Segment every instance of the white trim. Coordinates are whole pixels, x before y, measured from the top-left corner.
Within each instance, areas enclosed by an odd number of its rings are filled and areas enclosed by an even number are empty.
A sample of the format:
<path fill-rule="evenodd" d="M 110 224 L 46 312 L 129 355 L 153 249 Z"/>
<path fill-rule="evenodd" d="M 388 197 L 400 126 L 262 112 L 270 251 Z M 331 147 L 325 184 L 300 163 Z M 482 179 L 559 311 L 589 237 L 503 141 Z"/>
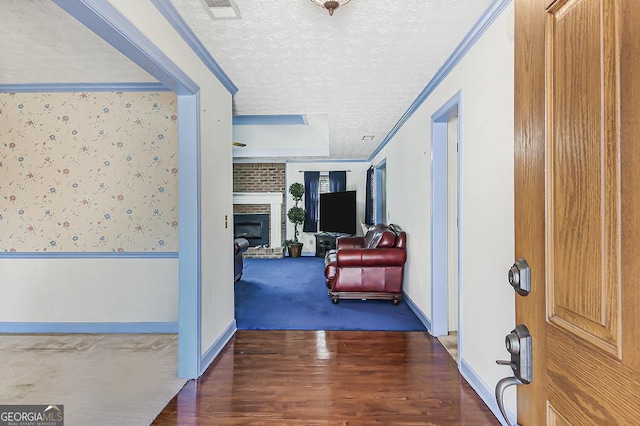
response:
<path fill-rule="evenodd" d="M 264 193 L 250 193 L 246 192 L 238 193 L 233 192 L 233 205 L 245 205 L 270 204 L 270 247 L 280 247 L 282 244 L 282 227 L 281 220 L 283 197 L 283 193 L 262 192 Z"/>

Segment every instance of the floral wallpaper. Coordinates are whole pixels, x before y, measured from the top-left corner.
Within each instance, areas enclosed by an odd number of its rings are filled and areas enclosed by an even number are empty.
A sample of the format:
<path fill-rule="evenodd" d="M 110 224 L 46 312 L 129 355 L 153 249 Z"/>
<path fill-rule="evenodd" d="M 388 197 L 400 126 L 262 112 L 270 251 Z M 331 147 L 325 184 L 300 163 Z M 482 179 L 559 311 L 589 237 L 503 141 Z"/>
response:
<path fill-rule="evenodd" d="M 18 93 L 0 94 L 0 252 L 85 252 L 178 251 L 178 201 L 177 112 L 176 96 L 172 93 L 124 92 L 98 92 L 94 93 Z"/>

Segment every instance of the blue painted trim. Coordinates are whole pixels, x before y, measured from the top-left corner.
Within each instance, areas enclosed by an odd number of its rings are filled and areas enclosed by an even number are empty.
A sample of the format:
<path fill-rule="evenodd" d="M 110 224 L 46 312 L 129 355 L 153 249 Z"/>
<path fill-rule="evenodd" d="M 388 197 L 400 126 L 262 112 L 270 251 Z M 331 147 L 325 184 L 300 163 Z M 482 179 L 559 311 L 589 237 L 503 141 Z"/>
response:
<path fill-rule="evenodd" d="M 233 95 L 239 90 L 228 76 L 222 69 L 184 20 L 177 10 L 169 0 L 151 0 L 154 5 L 182 38 L 191 48 L 207 67 L 217 78 L 224 87 Z"/>
<path fill-rule="evenodd" d="M 230 341 L 237 331 L 236 320 L 234 319 L 221 335 L 216 340 L 207 350 L 201 359 L 201 366 L 200 375 L 202 375 L 224 348 L 229 341 Z"/>
<path fill-rule="evenodd" d="M 374 223 L 387 223 L 387 217 L 380 217 L 382 216 L 386 216 L 382 210 L 382 204 L 383 198 L 386 202 L 386 180 L 383 188 L 382 181 L 382 174 L 384 169 L 386 175 L 386 167 L 387 159 L 385 158 L 375 166 L 374 174 L 376 194 L 375 195 L 375 204 Z M 383 195 L 383 191 L 385 192 Z"/>
<path fill-rule="evenodd" d="M 369 162 L 386 146 L 404 124 L 431 94 L 435 89 L 454 68 L 479 39 L 512 0 L 495 0 L 488 8 L 461 42 L 426 86 L 376 149 L 369 157 Z"/>
<path fill-rule="evenodd" d="M 431 118 L 432 122 L 443 123 L 447 123 L 453 116 L 453 109 L 461 103 L 461 96 L 462 92 L 461 90 L 457 92 L 434 113 L 432 114 Z"/>
<path fill-rule="evenodd" d="M 161 83 L 137 83 L 133 82 L 131 83 L 55 83 L 21 84 L 0 84 L 0 93 L 56 93 L 61 92 L 65 93 L 74 92 L 165 92 L 170 90 Z"/>
<path fill-rule="evenodd" d="M 157 79 L 168 88 L 178 95 L 178 125 L 179 179 L 179 219 L 181 223 L 179 234 L 180 251 L 179 256 L 179 326 L 178 373 L 180 377 L 195 378 L 200 370 L 200 323 L 201 319 L 200 294 L 200 229 L 199 168 L 200 116 L 199 87 L 137 28 L 122 15 L 106 0 L 55 0 L 53 1 Z"/>
<path fill-rule="evenodd" d="M 458 129 L 462 120 L 460 109 L 462 93 L 459 91 L 431 116 L 431 163 L 430 167 L 431 179 L 431 221 L 430 225 L 431 239 L 431 311 L 434 336 L 443 336 L 448 334 L 448 249 L 448 236 L 447 232 L 448 224 L 448 121 L 457 107 L 459 116 Z M 458 326 L 459 336 L 462 335 L 460 320 Z M 459 148 L 461 145 L 461 137 L 459 133 L 458 138 Z M 460 262 L 458 262 L 458 271 L 460 271 Z M 460 212 L 458 208 L 458 218 L 460 218 Z M 457 170 L 460 171 L 460 163 Z M 460 289 L 460 278 L 458 281 Z"/>
<path fill-rule="evenodd" d="M 166 87 L 178 94 L 193 94 L 199 90 L 198 86 L 136 27 L 123 16 L 115 7 L 105 0 L 52 0 L 59 6 L 134 62 L 158 80 Z"/>
<path fill-rule="evenodd" d="M 475 391 L 500 422 L 504 426 L 509 426 L 502 417 L 495 398 L 495 391 L 489 388 L 485 382 L 480 377 L 468 364 L 465 360 L 461 359 L 460 362 L 459 369 L 461 374 Z M 506 407 L 507 414 L 512 424 L 516 424 L 516 415 Z"/>
<path fill-rule="evenodd" d="M 298 160 L 294 159 L 289 159 L 284 162 L 287 163 L 305 163 L 309 164 L 322 163 L 368 163 L 371 161 L 368 159 L 320 159 L 314 160 L 302 159 Z"/>
<path fill-rule="evenodd" d="M 463 205 L 464 181 L 463 177 L 464 173 L 463 165 L 464 161 L 464 139 L 463 122 L 465 124 L 463 98 L 462 90 L 456 94 L 458 97 L 458 165 L 457 169 L 458 173 L 457 179 L 458 189 L 457 207 L 458 227 L 458 262 L 457 266 L 458 274 L 458 354 L 464 354 L 463 325 L 464 323 L 463 318 L 465 307 L 463 298 L 465 282 L 462 265 L 463 265 L 464 247 L 462 236 L 464 235 L 464 228 L 465 224 L 463 212 L 464 212 Z"/>
<path fill-rule="evenodd" d="M 403 291 L 403 300 L 405 300 L 407 304 L 414 313 L 423 324 L 429 333 L 432 334 L 431 331 L 432 326 L 430 321 L 424 313 L 407 294 Z"/>
<path fill-rule="evenodd" d="M 188 96 L 178 96 L 178 147 L 179 177 L 178 181 L 179 215 L 179 245 L 180 249 L 179 260 L 179 351 L 178 376 L 184 378 L 197 378 L 200 372 L 201 324 L 201 303 L 200 294 L 201 286 L 200 259 L 201 255 L 200 236 L 200 122 L 200 101 L 199 94 Z"/>
<path fill-rule="evenodd" d="M 129 258 L 144 259 L 174 259 L 179 257 L 178 252 L 76 252 L 28 252 L 0 252 L 0 259 L 102 259 L 106 258 L 121 259 Z"/>
<path fill-rule="evenodd" d="M 178 331 L 178 322 L 73 322 L 0 322 L 0 333 L 97 333 L 116 333 L 120 334 L 133 333 L 157 333 L 176 334 Z"/>
<path fill-rule="evenodd" d="M 448 335 L 448 319 L 447 315 L 448 307 L 447 276 L 447 164 L 447 123 L 432 123 L 431 147 L 430 206 L 430 220 L 431 282 L 431 313 L 433 321 L 433 336 L 439 336 Z"/>
<path fill-rule="evenodd" d="M 233 117 L 233 125 L 302 125 L 306 124 L 303 115 L 237 115 Z"/>

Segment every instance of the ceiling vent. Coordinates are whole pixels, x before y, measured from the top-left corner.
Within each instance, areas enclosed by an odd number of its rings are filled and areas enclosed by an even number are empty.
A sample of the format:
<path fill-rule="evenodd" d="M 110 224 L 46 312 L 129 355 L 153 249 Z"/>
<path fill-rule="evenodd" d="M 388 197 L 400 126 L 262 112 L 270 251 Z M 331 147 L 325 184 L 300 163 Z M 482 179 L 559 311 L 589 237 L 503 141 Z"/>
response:
<path fill-rule="evenodd" d="M 234 1 L 230 0 L 201 0 L 207 11 L 212 19 L 216 20 L 235 19 L 241 19 L 240 11 Z"/>

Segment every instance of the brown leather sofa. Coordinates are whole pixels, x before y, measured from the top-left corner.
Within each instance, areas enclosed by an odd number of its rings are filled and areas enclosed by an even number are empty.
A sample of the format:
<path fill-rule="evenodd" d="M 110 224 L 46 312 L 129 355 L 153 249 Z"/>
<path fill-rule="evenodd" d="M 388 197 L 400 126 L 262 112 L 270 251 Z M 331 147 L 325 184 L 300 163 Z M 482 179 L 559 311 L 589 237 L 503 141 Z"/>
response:
<path fill-rule="evenodd" d="M 391 299 L 396 306 L 401 300 L 404 266 L 406 259 L 406 233 L 397 225 L 376 224 L 370 228 L 364 237 L 339 237 L 336 241 L 336 249 L 328 251 L 325 256 L 325 277 L 329 295 L 336 305 L 340 299 Z"/>
<path fill-rule="evenodd" d="M 242 277 L 243 267 L 243 253 L 246 251 L 250 244 L 248 240 L 244 238 L 234 238 L 234 281 L 238 281 Z"/>

